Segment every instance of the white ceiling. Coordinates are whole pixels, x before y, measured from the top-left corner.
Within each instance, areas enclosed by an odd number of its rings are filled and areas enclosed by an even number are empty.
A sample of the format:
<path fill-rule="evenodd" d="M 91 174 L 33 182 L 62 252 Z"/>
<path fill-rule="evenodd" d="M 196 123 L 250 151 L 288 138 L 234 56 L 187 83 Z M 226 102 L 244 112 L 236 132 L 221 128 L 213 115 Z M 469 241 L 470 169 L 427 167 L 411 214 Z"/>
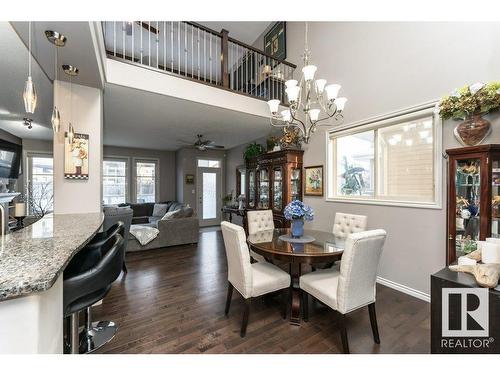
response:
<path fill-rule="evenodd" d="M 241 21 L 219 22 L 208 22 L 197 22 L 207 27 L 219 32 L 223 29 L 229 30 L 229 36 L 250 45 L 252 45 L 257 39 L 266 29 L 270 24 L 275 22 L 265 21 Z M 263 46 L 258 46 L 256 47 L 263 50 Z"/>
<path fill-rule="evenodd" d="M 51 140 L 52 136 L 50 121 L 52 105 L 52 84 L 36 62 L 32 63 L 32 75 L 38 98 L 37 107 L 35 113 L 29 116 L 33 119 L 33 129 L 29 130 L 22 123 L 22 119 L 26 116 L 23 103 L 22 94 L 27 76 L 27 70 L 28 52 L 25 46 L 12 27 L 8 22 L 0 22 L 0 50 L 2 54 L 0 68 L 0 128 L 22 138 L 33 138 Z"/>
<path fill-rule="evenodd" d="M 198 133 L 220 145 L 230 148 L 261 137 L 266 134 L 271 132 L 271 127 L 267 118 L 260 117 L 180 99 L 106 83 L 104 94 L 104 141 L 105 145 L 165 150 L 175 150 L 186 146 L 186 142 L 195 142 Z"/>
<path fill-rule="evenodd" d="M 89 22 L 33 22 L 32 27 L 32 37 L 33 35 L 32 47 L 33 55 L 52 81 L 54 76 L 55 47 L 48 41 L 45 35 L 45 30 L 51 30 L 56 31 L 66 36 L 67 40 L 65 47 L 59 48 L 59 61 L 58 79 L 65 81 L 69 81 L 69 77 L 62 71 L 61 65 L 68 64 L 76 66 L 79 70 L 79 75 L 73 79 L 73 82 L 92 87 L 101 88 L 102 84 L 91 34 Z M 23 40 L 26 45 L 28 45 L 28 22 L 11 22 L 12 26 Z"/>

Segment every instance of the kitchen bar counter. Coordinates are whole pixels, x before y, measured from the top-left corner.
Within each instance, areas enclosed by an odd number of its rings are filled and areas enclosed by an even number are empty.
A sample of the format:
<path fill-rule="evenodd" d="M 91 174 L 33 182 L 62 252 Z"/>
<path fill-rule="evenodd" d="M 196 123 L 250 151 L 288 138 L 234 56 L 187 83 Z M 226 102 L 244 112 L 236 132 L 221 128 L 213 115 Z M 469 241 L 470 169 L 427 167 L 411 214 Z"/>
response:
<path fill-rule="evenodd" d="M 50 215 L 23 229 L 0 238 L 0 354 L 29 354 L 40 353 L 55 354 L 63 352 L 63 281 L 62 273 L 73 256 L 86 245 L 99 229 L 103 221 L 103 213 L 90 213 L 88 214 L 62 214 Z"/>
<path fill-rule="evenodd" d="M 41 219 L 33 224 L 16 232 L 7 234 L 5 239 L 0 239 L 0 302 L 4 300 L 47 290 L 53 285 L 73 256 L 92 238 L 102 225 L 103 213 L 90 213 L 88 214 L 76 214 L 50 215 Z"/>

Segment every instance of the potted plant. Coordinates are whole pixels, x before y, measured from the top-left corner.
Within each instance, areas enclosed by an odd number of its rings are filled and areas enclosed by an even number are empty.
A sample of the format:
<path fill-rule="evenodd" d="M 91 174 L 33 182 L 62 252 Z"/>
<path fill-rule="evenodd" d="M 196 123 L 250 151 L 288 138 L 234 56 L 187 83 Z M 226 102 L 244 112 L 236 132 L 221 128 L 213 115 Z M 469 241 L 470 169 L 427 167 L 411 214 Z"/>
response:
<path fill-rule="evenodd" d="M 269 152 L 276 151 L 276 147 L 278 144 L 278 138 L 274 136 L 269 136 L 266 141 L 267 147 L 267 152 Z"/>
<path fill-rule="evenodd" d="M 439 104 L 439 114 L 444 119 L 464 120 L 454 128 L 454 133 L 457 139 L 465 146 L 473 146 L 481 143 L 487 137 L 491 130 L 491 123 L 481 116 L 500 108 L 500 82 L 492 82 L 487 84 L 482 83 L 478 83 L 455 90 L 449 95 L 442 98 Z"/>
<path fill-rule="evenodd" d="M 284 215 L 286 219 L 291 221 L 291 229 L 293 238 L 299 238 L 303 236 L 304 232 L 304 220 L 312 221 L 314 217 L 314 213 L 312 208 L 299 200 L 294 200 L 285 207 L 284 211 Z"/>
<path fill-rule="evenodd" d="M 262 145 L 258 144 L 255 142 L 248 144 L 245 150 L 243 155 L 245 160 L 247 161 L 251 159 L 264 153 L 264 149 Z"/>

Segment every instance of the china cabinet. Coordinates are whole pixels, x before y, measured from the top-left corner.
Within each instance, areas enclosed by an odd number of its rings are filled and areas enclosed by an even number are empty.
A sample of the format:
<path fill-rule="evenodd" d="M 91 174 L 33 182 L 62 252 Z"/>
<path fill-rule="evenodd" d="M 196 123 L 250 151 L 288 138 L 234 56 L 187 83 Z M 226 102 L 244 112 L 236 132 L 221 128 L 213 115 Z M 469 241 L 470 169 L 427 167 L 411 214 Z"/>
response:
<path fill-rule="evenodd" d="M 246 182 L 247 210 L 264 209 L 272 209 L 276 227 L 286 227 L 290 225 L 284 218 L 283 211 L 287 204 L 296 199 L 302 200 L 302 166 L 303 150 L 284 150 L 264 154 L 247 161 L 246 166 L 247 175 Z"/>
<path fill-rule="evenodd" d="M 458 257 L 476 250 L 478 241 L 483 240 L 487 237 L 500 237 L 500 146 L 492 144 L 446 150 L 449 159 L 448 166 L 448 216 L 447 264 L 455 262 Z"/>

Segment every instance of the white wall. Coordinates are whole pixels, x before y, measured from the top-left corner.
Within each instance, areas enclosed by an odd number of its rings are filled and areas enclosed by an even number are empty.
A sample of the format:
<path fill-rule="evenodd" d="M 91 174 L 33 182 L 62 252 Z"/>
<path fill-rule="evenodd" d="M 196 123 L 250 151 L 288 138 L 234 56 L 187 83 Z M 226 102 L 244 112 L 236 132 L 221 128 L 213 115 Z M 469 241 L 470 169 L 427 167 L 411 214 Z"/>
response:
<path fill-rule="evenodd" d="M 317 77 L 343 85 L 342 94 L 349 99 L 345 112 L 345 124 L 405 108 L 436 99 L 458 87 L 478 81 L 486 82 L 500 79 L 500 23 L 359 23 L 349 22 L 327 23 L 309 23 L 310 47 L 312 51 L 312 63 L 318 66 Z M 324 198 L 305 197 L 305 202 L 314 208 L 317 216 L 311 226 L 330 231 L 336 211 L 368 215 L 369 228 L 383 228 L 387 230 L 388 236 L 380 267 L 381 277 L 424 293 L 429 293 L 430 275 L 445 265 L 446 206 L 439 210 L 365 205 L 361 204 L 326 202 Z M 301 59 L 304 43 L 304 23 L 289 22 L 287 26 L 287 60 L 297 64 L 296 79 L 302 66 Z M 324 131 L 318 131 L 305 148 L 304 166 L 325 164 L 326 148 Z M 445 121 L 443 128 L 443 148 L 460 147 L 452 134 L 454 121 Z M 500 142 L 500 119 L 493 114 L 493 133 L 486 142 L 491 143 Z"/>
<path fill-rule="evenodd" d="M 69 180 L 64 178 L 64 130 L 67 130 L 67 125 L 70 118 L 70 83 L 59 81 L 59 85 L 55 103 L 61 111 L 62 129 L 54 140 L 53 150 L 54 162 L 54 210 L 55 214 L 97 212 L 101 211 L 102 193 L 101 177 L 102 173 L 102 152 L 103 148 L 102 141 L 102 92 L 97 89 L 79 85 L 73 83 L 72 88 L 73 92 L 72 123 L 77 133 L 89 134 L 89 180 Z"/>

